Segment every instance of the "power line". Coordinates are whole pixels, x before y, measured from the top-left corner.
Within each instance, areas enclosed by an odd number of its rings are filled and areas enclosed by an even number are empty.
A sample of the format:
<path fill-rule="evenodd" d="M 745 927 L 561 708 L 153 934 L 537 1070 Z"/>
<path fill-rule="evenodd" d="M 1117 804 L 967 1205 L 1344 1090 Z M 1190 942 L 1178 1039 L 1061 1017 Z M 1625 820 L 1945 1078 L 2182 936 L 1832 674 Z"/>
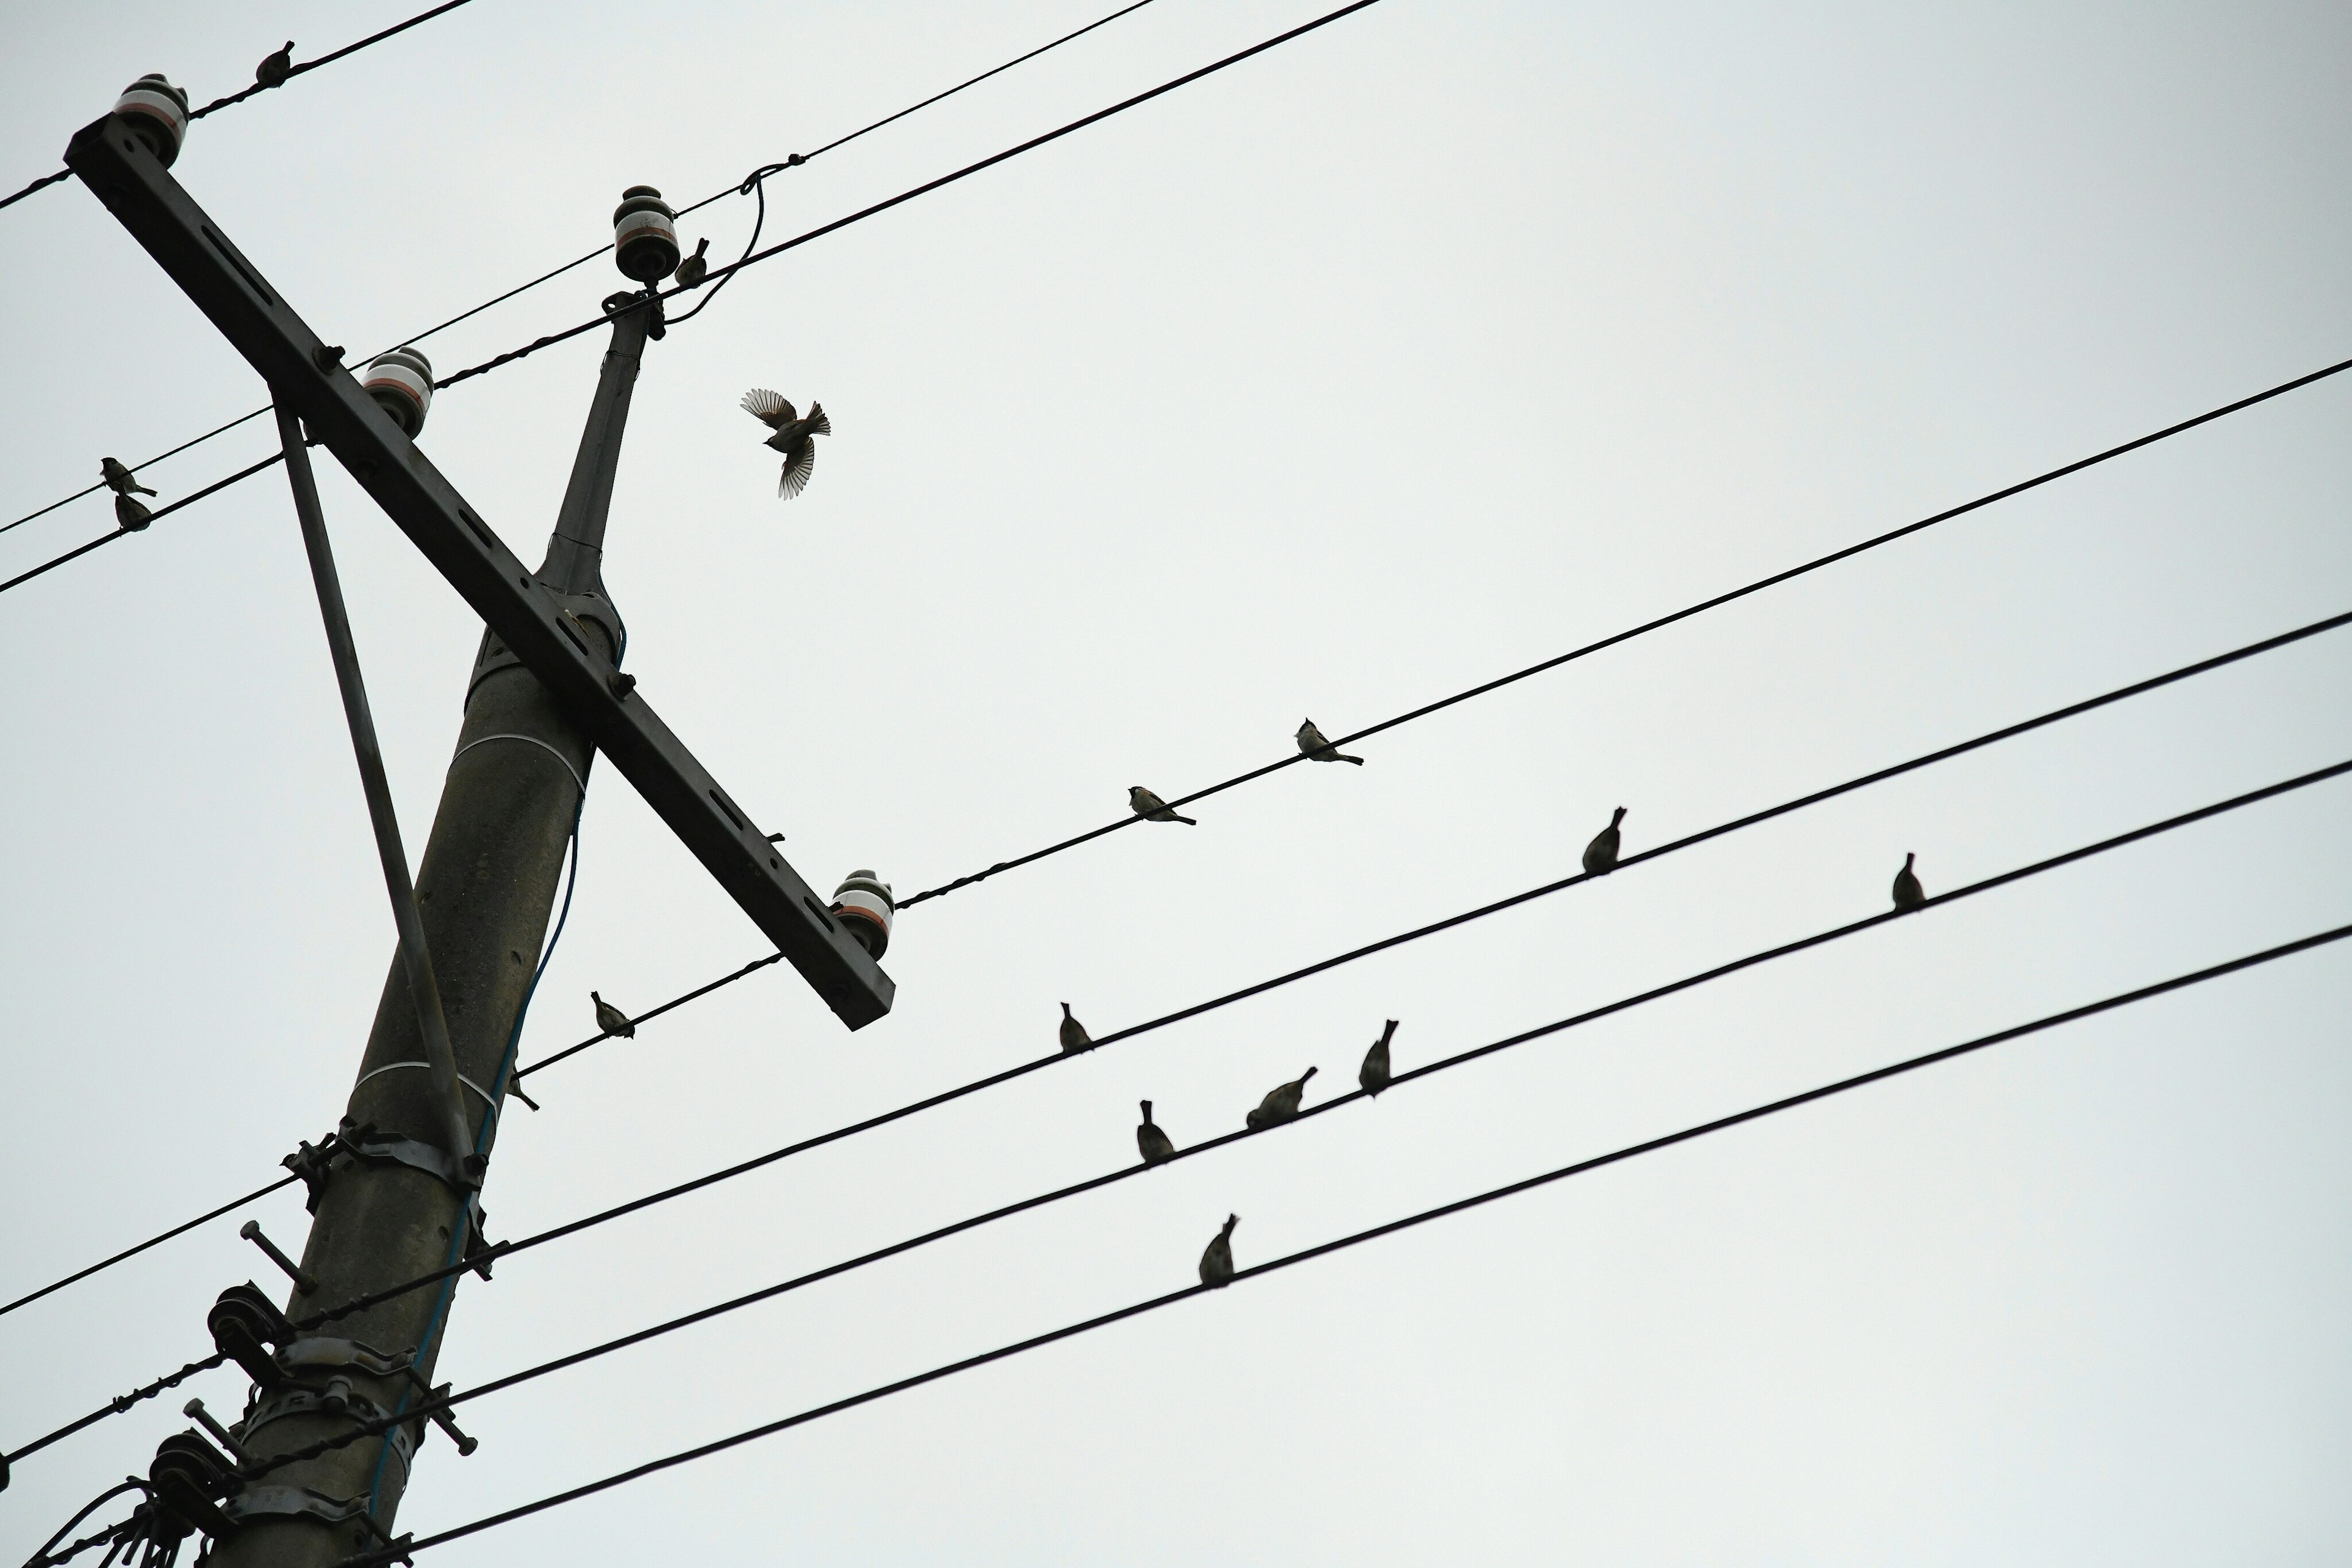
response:
<path fill-rule="evenodd" d="M 1621 858 L 1621 870 L 2042 727 L 2352 623 L 2352 612 L 2347 612 L 2036 716 Z M 489 1249 L 494 1258 L 544 1244 L 759 1169 L 796 1154 L 883 1126 L 1071 1058 L 1059 1052 L 1013 1067 L 640 1198 Z M 1096 1039 L 1097 1047 L 1137 1037 L 1428 935 L 1474 921 L 1590 879 L 1579 873 L 1383 939 Z M 474 1268 L 477 1259 L 453 1264 L 355 1299 L 337 1309 L 302 1320 L 298 1327 L 316 1327 Z M 776 962 L 771 954 L 638 1016 L 639 1024 L 716 991 Z M 612 1037 L 601 1033 L 516 1072 L 518 1079 Z M 73 1277 L 85 1278 L 108 1265 L 100 1263 Z"/>
<path fill-rule="evenodd" d="M 795 154 L 784 163 L 766 166 L 768 170 L 796 166 L 1058 47 L 1150 4 L 1152 0 L 1136 0 L 1121 9 L 816 149 L 807 154 Z M 413 345 L 612 251 L 610 242 L 420 332 L 400 339 L 401 345 Z M 270 405 L 265 405 L 132 468 L 134 471 L 156 464 L 271 411 Z M 0 527 L 2 533 L 106 487 L 101 483 L 89 487 Z M 751 187 L 748 180 L 677 210 L 681 217 Z M 304 71 L 351 52 L 349 48 L 299 68 Z M 439 13 L 432 12 L 402 25 L 403 29 Z M 235 100 L 224 100 L 203 111 L 206 112 Z M 362 47 L 378 39 L 368 39 L 350 48 Z M 51 179 L 63 179 L 70 171 L 62 171 Z"/>
<path fill-rule="evenodd" d="M 1233 1282 L 1255 1279 L 1575 1176 L 1730 1129 L 2037 1033 L 2315 949 L 2352 936 L 2352 924 L 2343 926 L 2107 997 L 1603 1153 L 1234 1271 Z M 954 1362 L 643 1464 L 586 1484 L 420 1538 L 405 1534 L 385 1547 L 345 1557 L 331 1568 L 368 1568 L 407 1560 L 411 1553 L 449 1542 L 947 1377 L 1159 1310 L 1207 1292 L 1212 1287 L 1197 1284 Z"/>
<path fill-rule="evenodd" d="M 467 3 L 467 0 L 447 0 L 445 4 L 318 58 L 290 67 L 285 80 L 313 70 L 389 38 Z M 191 122 L 270 89 L 257 81 L 253 86 L 215 100 L 189 113 Z M 26 186 L 0 200 L 0 208 L 5 208 L 40 189 L 70 177 L 70 169 L 61 169 L 33 181 Z"/>
<path fill-rule="evenodd" d="M 2350 369 L 2352 360 L 2344 361 L 2208 412 L 1785 570 L 1332 740 L 1334 748 L 1375 735 L 1882 546 Z M 1010 869 L 1055 855 L 1142 820 L 1132 816 L 912 896 L 896 904 L 900 910 Z M 1295 753 L 1168 802 L 1178 808 L 1307 760 Z"/>
<path fill-rule="evenodd" d="M 373 1436 L 402 1422 L 435 1414 L 761 1302 L 1003 1219 L 1139 1176 L 1154 1166 L 1131 1164 L 960 1220 L 840 1262 L 551 1360 L 450 1395 L 438 1396 L 388 1420 L 370 1421 L 245 1472 L 249 1479 Z M 1575 1015 L 1441 1058 L 1391 1077 L 1390 1089 L 1540 1038 L 1544 1038 L 1904 918 L 1908 911 L 1890 910 L 1759 952 Z M 1936 908 L 2014 883 L 2352 773 L 2351 760 L 2162 820 L 1947 891 L 1929 900 L 1925 908 Z M 1292 1124 L 1286 1122 L 1223 1134 L 1176 1151 L 1164 1163 L 1190 1158 Z M 1301 1110 L 1292 1121 L 1305 1120 L 1370 1097 L 1360 1089 Z"/>
<path fill-rule="evenodd" d="M 733 264 L 711 269 L 698 287 L 720 285 L 736 272 L 965 178 L 1227 68 L 1376 4 L 1379 0 L 1354 0 L 1338 10 L 1056 129 L 751 255 Z M 609 318 L 598 317 L 463 370 L 435 383 L 436 390 L 491 371 L 547 347 L 605 325 Z M 688 290 L 675 288 L 662 297 L 672 298 Z"/>
<path fill-rule="evenodd" d="M 173 1238 L 207 1222 L 251 1204 L 294 1183 L 299 1177 L 290 1175 L 267 1184 L 228 1203 L 166 1230 L 104 1259 L 0 1306 L 0 1315 L 5 1315 Z"/>
<path fill-rule="evenodd" d="M 2032 717 L 1619 858 L 1617 869 L 1626 868 L 1934 764 L 2352 623 L 2352 610 Z M 1374 942 L 1096 1039 L 1097 1047 L 1129 1038 L 1318 974 L 1346 963 L 1498 913 L 1591 879 L 1591 874 L 1580 872 Z M 524 1070 L 529 1072 L 572 1056 L 610 1037 L 600 1034 Z M 655 1010 L 665 1012 L 761 966 L 755 964 Z M 1024 1071 L 1062 1058 L 1057 1055 L 1027 1065 Z M 993 1078 L 978 1081 L 961 1093 L 1002 1080 Z"/>
<path fill-rule="evenodd" d="M 282 451 L 173 502 L 153 510 L 138 529 L 121 527 L 65 552 L 0 584 L 1 594 L 132 532 L 142 531 L 155 521 L 249 478 L 283 460 Z"/>
<path fill-rule="evenodd" d="M 38 1438 L 5 1456 L 5 1465 L 10 1466 L 107 1417 L 128 1411 L 135 1404 L 152 1397 L 195 1374 L 216 1368 L 229 1360 L 226 1352 L 217 1352 L 208 1357 L 187 1363 L 178 1370 L 111 1400 L 107 1405 Z"/>

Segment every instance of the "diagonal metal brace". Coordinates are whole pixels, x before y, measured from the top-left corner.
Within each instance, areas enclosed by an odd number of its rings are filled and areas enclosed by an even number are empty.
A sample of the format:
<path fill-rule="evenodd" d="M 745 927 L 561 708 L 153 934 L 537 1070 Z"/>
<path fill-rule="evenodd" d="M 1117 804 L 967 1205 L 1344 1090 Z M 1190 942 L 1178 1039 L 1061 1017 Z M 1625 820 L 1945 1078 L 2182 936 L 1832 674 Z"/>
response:
<path fill-rule="evenodd" d="M 539 680 L 842 1020 L 854 1030 L 887 1013 L 895 986 L 742 809 L 572 623 L 556 594 L 541 583 L 340 364 L 320 340 L 120 119 L 110 115 L 76 133 L 66 163 L 339 460 Z"/>

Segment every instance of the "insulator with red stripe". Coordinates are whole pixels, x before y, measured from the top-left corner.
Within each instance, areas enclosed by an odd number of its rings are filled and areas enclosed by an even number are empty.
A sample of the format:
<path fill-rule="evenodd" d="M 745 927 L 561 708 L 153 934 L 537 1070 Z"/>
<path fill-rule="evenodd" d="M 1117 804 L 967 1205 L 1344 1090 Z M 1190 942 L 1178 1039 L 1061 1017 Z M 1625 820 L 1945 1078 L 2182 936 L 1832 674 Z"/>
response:
<path fill-rule="evenodd" d="M 370 363 L 362 382 L 362 388 L 404 433 L 413 438 L 421 431 L 433 396 L 433 372 L 425 354 L 413 347 L 405 346 L 383 353 Z"/>
<path fill-rule="evenodd" d="M 845 927 L 873 958 L 879 960 L 887 950 L 896 905 L 888 884 L 877 880 L 871 869 L 857 869 L 836 890 L 831 911 L 843 919 Z"/>
<path fill-rule="evenodd" d="M 169 83 L 162 73 L 149 73 L 131 84 L 118 100 L 111 112 L 124 119 L 131 130 L 167 168 L 173 163 L 185 139 L 190 121 L 190 108 L 185 92 Z"/>
<path fill-rule="evenodd" d="M 655 283 L 672 275 L 679 263 L 680 252 L 673 209 L 662 200 L 656 188 L 641 185 L 627 188 L 614 217 L 615 262 L 620 271 L 641 283 Z"/>

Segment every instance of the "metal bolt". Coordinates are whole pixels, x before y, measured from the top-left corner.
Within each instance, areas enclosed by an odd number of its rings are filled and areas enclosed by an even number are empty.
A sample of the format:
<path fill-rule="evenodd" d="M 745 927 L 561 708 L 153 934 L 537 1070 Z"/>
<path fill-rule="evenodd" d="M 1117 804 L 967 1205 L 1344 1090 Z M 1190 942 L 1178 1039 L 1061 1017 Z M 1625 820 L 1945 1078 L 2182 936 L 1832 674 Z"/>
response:
<path fill-rule="evenodd" d="M 319 1284 L 315 1277 L 292 1260 L 266 1237 L 256 1221 L 248 1221 L 240 1228 L 240 1237 L 252 1242 L 293 1281 L 299 1293 L 308 1295 L 315 1292 Z"/>
<path fill-rule="evenodd" d="M 208 1414 L 201 1399 L 192 1397 L 184 1407 L 184 1414 L 200 1424 L 215 1439 L 241 1463 L 250 1462 L 248 1457 L 227 1429 Z"/>

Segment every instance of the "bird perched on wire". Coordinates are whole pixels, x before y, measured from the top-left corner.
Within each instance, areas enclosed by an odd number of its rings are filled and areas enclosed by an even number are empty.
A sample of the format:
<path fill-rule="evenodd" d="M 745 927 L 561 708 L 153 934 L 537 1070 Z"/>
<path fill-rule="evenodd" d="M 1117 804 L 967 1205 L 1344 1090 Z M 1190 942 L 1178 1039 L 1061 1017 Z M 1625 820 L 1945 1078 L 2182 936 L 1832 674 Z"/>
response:
<path fill-rule="evenodd" d="M 1620 806 L 1614 809 L 1610 826 L 1596 836 L 1586 847 L 1582 858 L 1582 868 L 1589 877 L 1604 875 L 1616 868 L 1621 846 L 1621 824 L 1627 812 L 1626 808 Z"/>
<path fill-rule="evenodd" d="M 1218 1235 L 1208 1246 L 1202 1256 L 1199 1266 L 1199 1276 L 1203 1286 L 1219 1289 L 1230 1283 L 1235 1272 L 1230 1242 L 1230 1237 L 1238 1222 L 1238 1215 L 1229 1215 Z"/>
<path fill-rule="evenodd" d="M 624 1012 L 603 1000 L 598 993 L 592 989 L 591 995 L 594 1007 L 595 1023 L 605 1036 L 630 1038 L 634 1038 L 635 1031 L 634 1023 Z"/>
<path fill-rule="evenodd" d="M 291 52 L 295 46 L 290 39 L 278 50 L 266 57 L 257 68 L 255 75 L 257 83 L 264 89 L 273 89 L 282 85 L 291 73 Z"/>
<path fill-rule="evenodd" d="M 1175 1150 L 1171 1139 L 1152 1121 L 1152 1101 L 1144 1100 L 1140 1102 L 1142 1121 L 1136 1131 L 1137 1142 L 1144 1163 L 1150 1167 L 1163 1163 L 1174 1157 Z"/>
<path fill-rule="evenodd" d="M 1914 869 L 1916 854 L 1906 853 L 1905 863 L 1893 882 L 1892 894 L 1894 908 L 1898 912 L 1912 912 L 1925 906 L 1927 897 L 1922 885 Z"/>
<path fill-rule="evenodd" d="M 1245 1126 L 1250 1131 L 1255 1131 L 1289 1121 L 1298 1114 L 1306 1083 L 1319 1070 L 1311 1065 L 1299 1079 L 1279 1086 L 1266 1094 L 1257 1108 L 1245 1117 Z"/>
<path fill-rule="evenodd" d="M 680 289 L 691 289 L 699 285 L 708 274 L 707 250 L 709 241 L 706 237 L 698 240 L 696 251 L 678 264 L 674 276 L 676 282 Z"/>
<path fill-rule="evenodd" d="M 1383 1034 L 1368 1050 L 1359 1073 L 1360 1086 L 1368 1096 L 1375 1097 L 1390 1085 L 1391 1075 L 1390 1046 L 1400 1021 L 1391 1019 L 1386 1021 Z"/>
<path fill-rule="evenodd" d="M 101 460 L 101 472 L 104 484 L 118 495 L 126 496 L 136 493 L 152 496 L 158 492 L 138 484 L 134 472 L 110 456 Z"/>
<path fill-rule="evenodd" d="M 1150 821 L 1180 823 L 1197 826 L 1196 820 L 1178 814 L 1152 791 L 1143 786 L 1130 786 L 1130 809 L 1138 816 Z"/>
<path fill-rule="evenodd" d="M 820 404 L 813 402 L 806 418 L 800 417 L 793 402 L 768 389 L 753 389 L 746 394 L 740 405 L 774 431 L 764 444 L 783 455 L 784 462 L 779 484 L 779 497 L 786 500 L 798 495 L 810 480 L 814 462 L 814 436 L 832 434 L 831 425 Z"/>
<path fill-rule="evenodd" d="M 1075 1054 L 1092 1048 L 1093 1043 L 1086 1029 L 1073 1016 L 1068 1002 L 1061 1003 L 1064 1016 L 1059 1026 L 1059 1047 L 1066 1054 Z"/>
<path fill-rule="evenodd" d="M 1312 721 L 1305 720 L 1296 733 L 1296 740 L 1301 752 L 1313 761 L 1328 763 L 1342 762 L 1362 765 L 1363 758 L 1338 752 Z"/>
<path fill-rule="evenodd" d="M 133 496 L 124 494 L 116 496 L 114 508 L 120 528 L 124 531 L 136 531 L 145 529 L 152 520 L 152 512 Z"/>

